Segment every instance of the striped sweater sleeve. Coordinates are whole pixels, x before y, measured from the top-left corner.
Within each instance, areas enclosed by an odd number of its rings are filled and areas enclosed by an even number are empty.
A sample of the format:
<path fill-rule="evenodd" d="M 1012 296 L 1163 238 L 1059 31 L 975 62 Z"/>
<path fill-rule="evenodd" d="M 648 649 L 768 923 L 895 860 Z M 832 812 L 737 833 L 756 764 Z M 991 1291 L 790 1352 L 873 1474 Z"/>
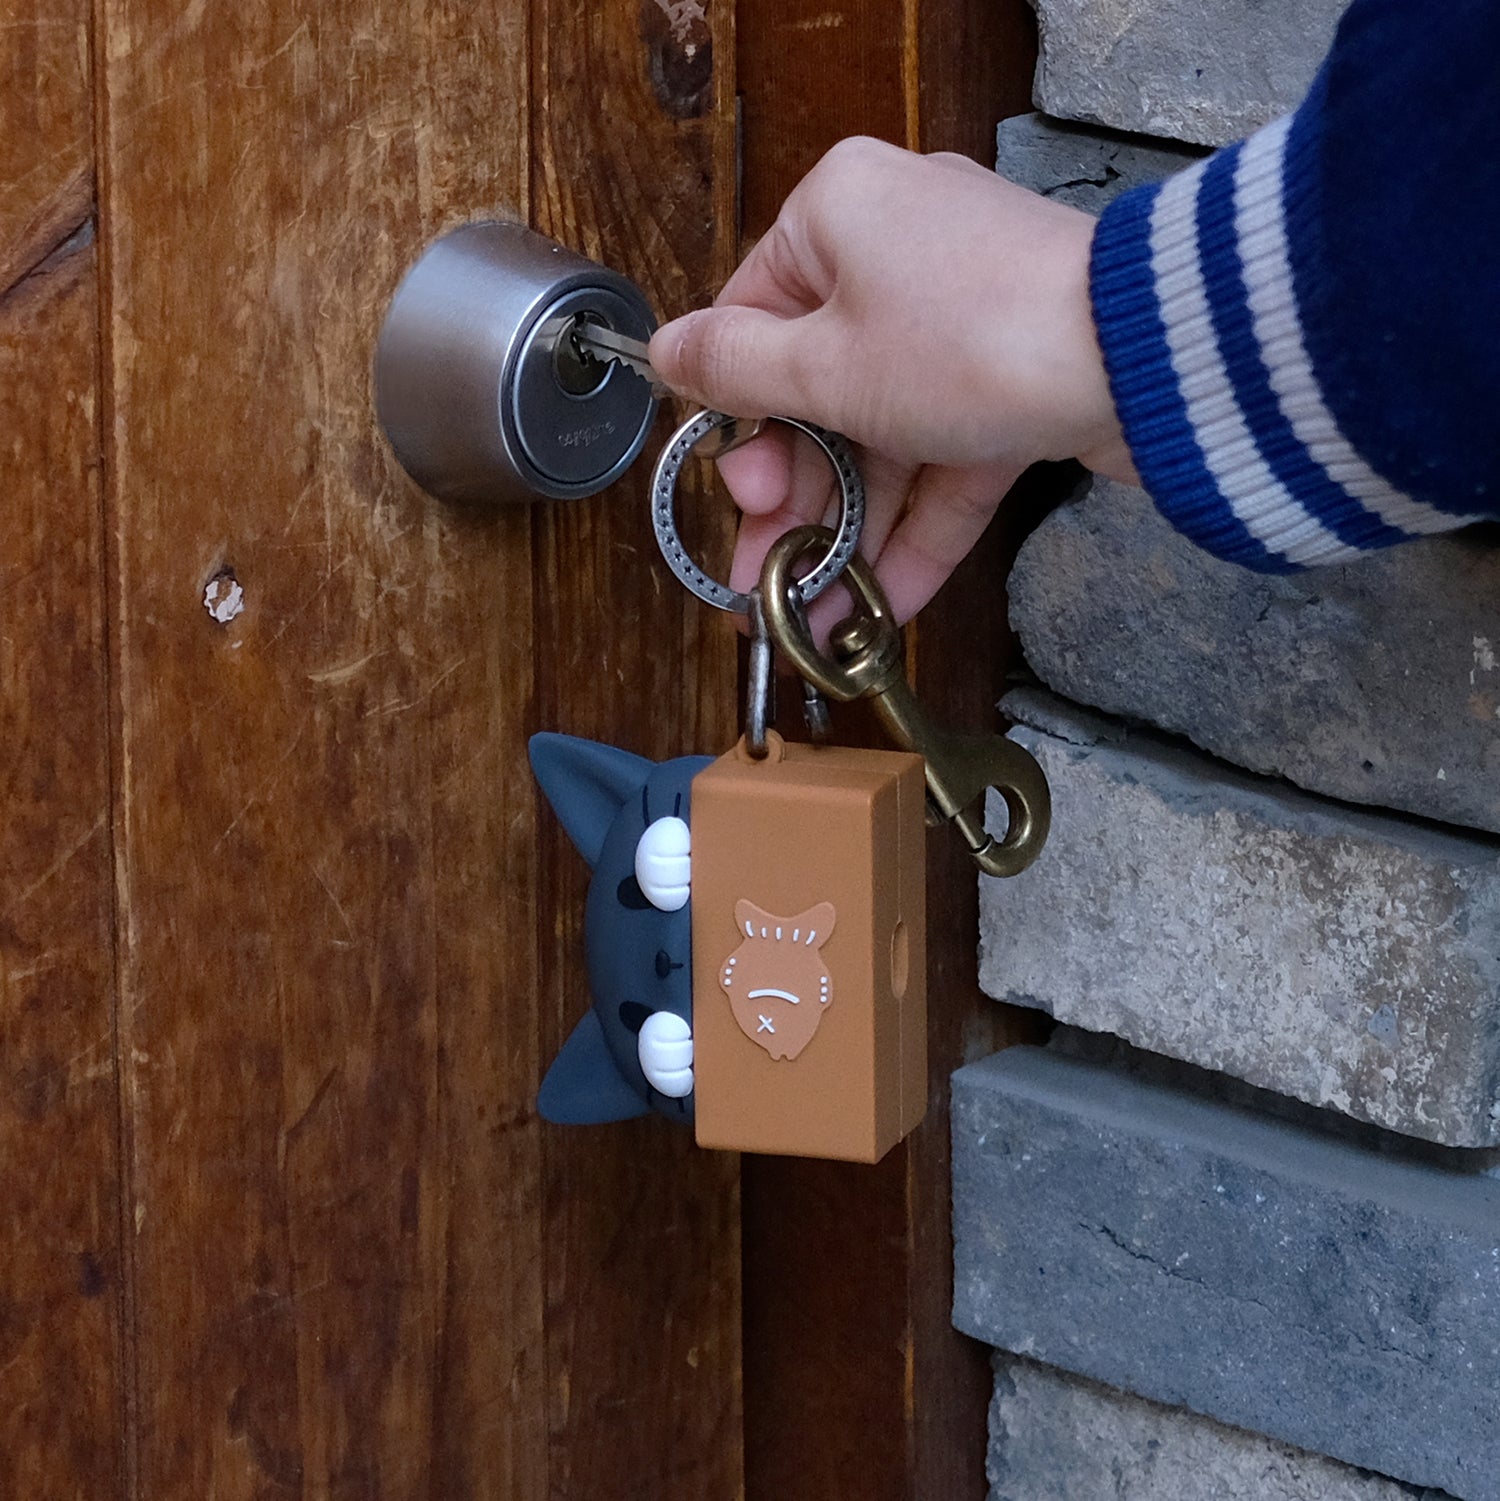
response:
<path fill-rule="evenodd" d="M 1500 515 L 1500 177 L 1491 143 L 1500 129 L 1500 90 L 1493 77 L 1500 50 L 1500 7 L 1489 0 L 1449 0 L 1434 8 L 1400 0 L 1354 0 L 1317 82 L 1298 111 L 1162 184 L 1132 191 L 1107 208 L 1096 232 L 1090 273 L 1095 320 L 1124 434 L 1146 489 L 1177 528 L 1220 557 L 1268 572 L 1287 571 Z"/>

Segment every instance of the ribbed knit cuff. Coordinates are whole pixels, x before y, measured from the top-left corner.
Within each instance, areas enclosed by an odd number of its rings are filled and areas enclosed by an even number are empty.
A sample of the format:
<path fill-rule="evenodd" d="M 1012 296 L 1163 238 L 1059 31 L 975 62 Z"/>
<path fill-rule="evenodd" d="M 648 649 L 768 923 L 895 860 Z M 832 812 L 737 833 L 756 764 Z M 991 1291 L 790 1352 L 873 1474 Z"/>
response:
<path fill-rule="evenodd" d="M 1316 89 L 1301 110 L 1161 184 L 1128 193 L 1107 209 L 1095 233 L 1090 284 L 1097 329 L 1124 434 L 1145 486 L 1169 521 L 1219 557 L 1270 573 L 1334 561 L 1426 531 L 1446 530 L 1466 521 L 1413 501 L 1373 472 L 1343 437 L 1324 399 L 1302 331 L 1288 235 L 1316 232 L 1315 145 L 1319 94 Z"/>

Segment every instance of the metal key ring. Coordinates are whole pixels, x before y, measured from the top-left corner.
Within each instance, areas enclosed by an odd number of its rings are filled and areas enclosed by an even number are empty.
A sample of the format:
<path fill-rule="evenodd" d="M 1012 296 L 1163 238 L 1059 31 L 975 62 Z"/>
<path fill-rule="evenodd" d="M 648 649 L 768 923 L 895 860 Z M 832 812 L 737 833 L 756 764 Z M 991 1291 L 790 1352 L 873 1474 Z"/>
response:
<path fill-rule="evenodd" d="M 706 436 L 741 420 L 720 412 L 702 411 L 683 424 L 673 436 L 657 462 L 652 481 L 652 515 L 655 534 L 664 557 L 675 576 L 696 596 L 719 609 L 748 615 L 751 607 L 750 595 L 733 590 L 709 577 L 687 554 L 678 531 L 675 514 L 676 487 L 681 470 L 689 454 Z M 804 604 L 812 601 L 840 576 L 855 551 L 864 522 L 865 502 L 864 487 L 848 440 L 836 433 L 793 418 L 776 417 L 769 420 L 790 426 L 808 435 L 832 463 L 840 485 L 839 521 L 835 536 L 824 557 L 796 586 Z"/>

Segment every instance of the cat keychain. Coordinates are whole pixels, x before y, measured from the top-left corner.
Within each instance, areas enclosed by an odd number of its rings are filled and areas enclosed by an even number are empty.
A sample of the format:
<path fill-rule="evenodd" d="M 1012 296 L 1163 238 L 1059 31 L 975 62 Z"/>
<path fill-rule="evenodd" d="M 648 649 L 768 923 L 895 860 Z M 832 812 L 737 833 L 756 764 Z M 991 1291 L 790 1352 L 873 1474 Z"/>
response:
<path fill-rule="evenodd" d="M 797 529 L 771 548 L 758 590 L 742 595 L 708 577 L 685 552 L 675 521 L 676 478 L 693 450 L 715 459 L 757 432 L 720 413 L 703 412 L 680 427 L 658 461 L 652 487 L 653 524 L 666 562 L 681 582 L 706 603 L 750 617 L 753 648 L 745 735 L 729 753 L 656 764 L 608 746 L 552 734 L 532 739 L 532 767 L 568 832 L 593 869 L 585 920 L 585 947 L 593 1005 L 549 1070 L 538 1101 L 543 1116 L 566 1123 L 616 1120 L 653 1110 L 692 1124 L 703 1147 L 876 1162 L 920 1121 L 927 1105 L 925 831 L 928 822 L 954 822 L 984 870 L 1011 875 L 1036 856 L 1048 830 L 1047 786 L 1038 765 L 1023 749 L 999 737 L 951 735 L 932 724 L 904 683 L 898 634 L 877 581 L 855 552 L 863 516 L 863 488 L 850 447 L 839 435 L 783 418 L 811 438 L 833 465 L 840 487 L 838 527 Z M 809 705 L 868 696 L 899 750 L 785 742 L 767 727 L 773 640 L 808 684 Z M 857 600 L 855 614 L 834 630 L 828 656 L 815 648 L 805 606 L 841 577 Z M 1011 818 L 1003 840 L 983 831 L 983 792 L 992 785 L 1003 795 Z"/>

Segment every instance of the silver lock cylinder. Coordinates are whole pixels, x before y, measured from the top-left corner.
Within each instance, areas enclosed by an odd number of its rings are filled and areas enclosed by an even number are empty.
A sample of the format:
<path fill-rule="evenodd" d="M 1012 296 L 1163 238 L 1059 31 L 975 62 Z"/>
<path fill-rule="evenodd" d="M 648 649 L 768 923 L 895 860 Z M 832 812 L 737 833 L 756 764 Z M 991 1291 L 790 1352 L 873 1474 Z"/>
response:
<path fill-rule="evenodd" d="M 417 484 L 442 499 L 480 503 L 588 497 L 614 482 L 640 453 L 658 405 L 645 381 L 621 366 L 580 357 L 567 334 L 578 319 L 596 322 L 634 338 L 648 340 L 656 325 L 650 306 L 632 282 L 515 223 L 488 222 L 460 227 L 430 245 L 401 282 L 386 316 L 377 347 L 375 377 L 377 412 L 398 458 Z"/>

